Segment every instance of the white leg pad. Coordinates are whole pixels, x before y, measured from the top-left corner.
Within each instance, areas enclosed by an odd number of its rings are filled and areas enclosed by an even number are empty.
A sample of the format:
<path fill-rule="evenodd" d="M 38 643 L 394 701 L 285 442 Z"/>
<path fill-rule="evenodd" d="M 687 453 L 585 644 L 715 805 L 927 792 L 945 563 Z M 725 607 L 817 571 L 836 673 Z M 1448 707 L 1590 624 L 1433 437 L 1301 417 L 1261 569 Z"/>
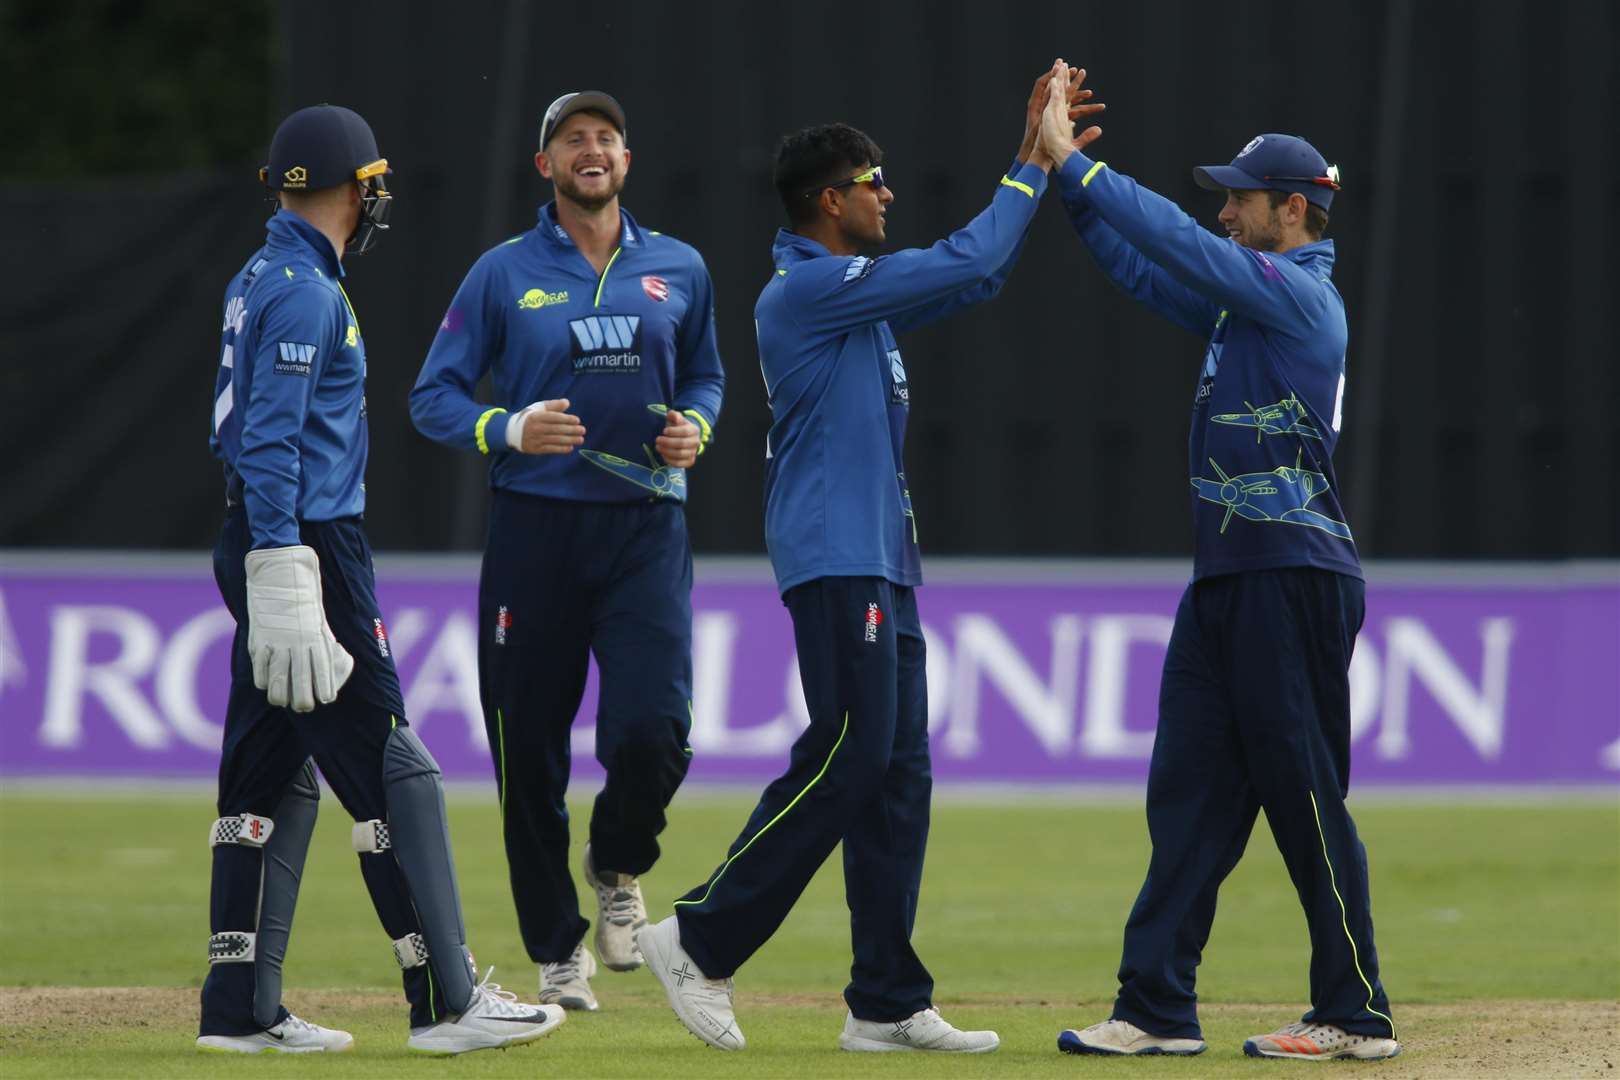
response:
<path fill-rule="evenodd" d="M 262 848 L 269 839 L 274 828 L 272 819 L 248 813 L 243 813 L 237 816 L 218 818 L 210 829 L 210 847 L 233 843 L 253 847 Z"/>
<path fill-rule="evenodd" d="M 223 932 L 210 935 L 209 940 L 209 964 L 219 963 L 252 962 L 256 959 L 256 942 L 257 934 L 252 932 Z"/>
<path fill-rule="evenodd" d="M 393 941 L 394 952 L 401 969 L 409 969 L 426 965 L 429 955 L 427 944 L 421 933 L 412 933 Z"/>
<path fill-rule="evenodd" d="M 352 829 L 352 846 L 357 853 L 380 853 L 387 850 L 391 847 L 389 824 L 377 818 L 355 823 Z"/>

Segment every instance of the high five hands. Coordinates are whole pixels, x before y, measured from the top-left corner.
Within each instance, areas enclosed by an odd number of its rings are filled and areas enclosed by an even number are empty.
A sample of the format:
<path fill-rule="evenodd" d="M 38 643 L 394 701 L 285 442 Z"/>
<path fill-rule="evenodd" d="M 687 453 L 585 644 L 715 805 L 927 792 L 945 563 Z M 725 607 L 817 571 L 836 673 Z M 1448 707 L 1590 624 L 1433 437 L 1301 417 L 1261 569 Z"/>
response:
<path fill-rule="evenodd" d="M 1026 106 L 1026 122 L 1022 141 L 1017 154 L 1018 161 L 1031 163 L 1048 170 L 1054 161 L 1038 144 L 1042 123 L 1052 101 L 1060 100 L 1067 104 L 1062 116 L 1072 123 L 1082 117 L 1102 112 L 1107 107 L 1100 103 L 1088 103 L 1094 91 L 1082 88 L 1086 75 L 1085 69 L 1072 69 L 1066 86 L 1060 91 L 1052 85 L 1060 67 L 1069 70 L 1060 58 L 1050 70 L 1042 73 L 1035 82 Z M 1088 143 L 1102 133 L 1100 128 L 1092 127 L 1084 135 Z M 1077 148 L 1085 143 L 1075 142 Z"/>
<path fill-rule="evenodd" d="M 1075 150 L 1083 149 L 1102 135 L 1102 127 L 1093 125 L 1086 128 L 1076 137 L 1074 130 L 1076 118 L 1103 110 L 1104 105 L 1076 105 L 1078 92 L 1089 98 L 1090 91 L 1078 91 L 1086 76 L 1084 68 L 1072 68 L 1059 57 L 1048 76 L 1047 99 L 1039 121 L 1031 161 L 1037 164 L 1060 167 Z"/>

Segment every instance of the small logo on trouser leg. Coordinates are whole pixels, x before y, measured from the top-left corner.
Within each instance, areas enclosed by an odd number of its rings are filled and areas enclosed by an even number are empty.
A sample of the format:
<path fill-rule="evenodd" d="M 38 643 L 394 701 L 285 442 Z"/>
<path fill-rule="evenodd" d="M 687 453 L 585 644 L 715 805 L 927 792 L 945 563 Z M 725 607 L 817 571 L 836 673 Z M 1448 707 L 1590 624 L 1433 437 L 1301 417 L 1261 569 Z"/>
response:
<path fill-rule="evenodd" d="M 373 633 L 377 648 L 381 656 L 385 658 L 390 657 L 389 643 L 386 630 L 383 621 L 379 618 L 374 618 L 374 628 Z"/>
<path fill-rule="evenodd" d="M 498 608 L 495 624 L 495 631 L 494 640 L 496 645 L 505 645 L 507 640 L 507 633 L 512 624 L 512 617 L 508 609 L 504 604 Z"/>
<path fill-rule="evenodd" d="M 864 640 L 869 643 L 875 643 L 877 639 L 878 627 L 883 621 L 883 616 L 876 602 L 869 602 L 865 618 Z"/>

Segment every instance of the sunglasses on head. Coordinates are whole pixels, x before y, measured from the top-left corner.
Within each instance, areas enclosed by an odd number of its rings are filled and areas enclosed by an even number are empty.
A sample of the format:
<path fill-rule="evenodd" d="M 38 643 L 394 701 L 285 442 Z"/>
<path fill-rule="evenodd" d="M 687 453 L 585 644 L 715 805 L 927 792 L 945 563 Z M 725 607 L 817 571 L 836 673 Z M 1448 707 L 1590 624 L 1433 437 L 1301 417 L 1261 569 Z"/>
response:
<path fill-rule="evenodd" d="M 1324 176 L 1266 176 L 1262 178 L 1269 181 L 1288 181 L 1315 184 L 1328 187 L 1335 191 L 1340 190 L 1338 166 L 1328 166 Z"/>
<path fill-rule="evenodd" d="M 874 191 L 880 191 L 884 189 L 885 185 L 881 167 L 875 167 L 867 171 L 839 182 L 824 185 L 804 192 L 804 197 L 811 198 L 818 196 L 821 191 L 829 188 L 838 189 L 862 183 L 870 183 Z"/>

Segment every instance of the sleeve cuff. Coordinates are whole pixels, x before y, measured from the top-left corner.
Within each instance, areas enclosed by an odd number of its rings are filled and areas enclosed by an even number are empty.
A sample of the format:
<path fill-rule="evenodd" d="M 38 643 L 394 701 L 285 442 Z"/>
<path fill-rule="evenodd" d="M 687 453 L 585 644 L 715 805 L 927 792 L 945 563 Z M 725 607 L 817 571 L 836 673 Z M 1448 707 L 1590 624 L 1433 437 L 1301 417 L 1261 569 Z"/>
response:
<path fill-rule="evenodd" d="M 477 420 L 474 427 L 474 436 L 476 447 L 480 453 L 487 455 L 493 452 L 507 448 L 506 431 L 509 414 L 505 408 L 490 408 L 482 413 Z"/>
<path fill-rule="evenodd" d="M 698 454 L 701 455 L 707 448 L 713 437 L 712 426 L 709 420 L 695 408 L 689 407 L 680 410 L 682 415 L 691 420 L 700 430 L 700 443 Z"/>
<path fill-rule="evenodd" d="M 1047 184 L 1047 173 L 1037 166 L 1027 163 L 1013 170 L 1009 175 L 1002 177 L 1000 182 L 1002 187 L 1016 190 L 1028 197 L 1038 200 L 1045 191 Z"/>
<path fill-rule="evenodd" d="M 1057 172 L 1061 195 L 1066 199 L 1072 199 L 1081 196 L 1084 189 L 1090 182 L 1105 166 L 1103 162 L 1092 160 L 1082 152 L 1074 151 Z"/>

